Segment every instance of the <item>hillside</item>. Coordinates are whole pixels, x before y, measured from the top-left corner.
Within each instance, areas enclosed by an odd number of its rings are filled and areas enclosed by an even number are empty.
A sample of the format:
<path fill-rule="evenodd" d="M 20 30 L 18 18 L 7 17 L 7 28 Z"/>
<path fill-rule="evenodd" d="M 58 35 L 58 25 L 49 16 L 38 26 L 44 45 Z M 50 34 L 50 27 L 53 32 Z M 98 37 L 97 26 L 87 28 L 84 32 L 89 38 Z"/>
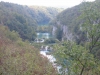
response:
<path fill-rule="evenodd" d="M 5 2 L 0 2 L 0 75 L 33 75 L 57 75 L 57 71 L 56 70 L 48 60 L 48 59 L 40 54 L 38 49 L 30 44 L 30 42 L 34 40 L 36 37 L 36 30 L 38 25 L 42 24 L 48 24 L 50 20 L 58 14 L 58 9 L 57 12 L 55 7 L 53 10 L 51 9 L 47 12 L 41 10 L 37 8 L 37 9 L 26 6 L 24 6 L 16 4 Z M 45 16 L 44 16 L 40 14 L 42 11 L 42 14 L 48 14 Z M 42 7 L 43 10 L 43 8 L 47 11 L 46 9 L 47 9 L 46 7 Z M 52 12 L 51 15 L 48 15 L 50 12 L 51 10 Z M 47 20 L 47 18 L 49 18 L 48 21 L 46 21 L 46 23 L 44 21 Z M 35 11 L 40 10 L 39 13 Z M 41 20 L 38 19 L 42 18 Z M 44 20 L 43 22 L 42 19 Z"/>
<path fill-rule="evenodd" d="M 97 20 L 94 20 L 93 18 L 92 20 L 92 15 L 94 18 L 95 13 L 98 15 L 99 15 L 100 13 L 99 14 L 100 8 L 99 10 L 100 4 L 100 2 L 94 1 L 96 2 L 85 2 L 84 4 L 84 2 L 78 5 L 71 8 L 69 8 L 63 11 L 59 14 L 57 15 L 56 19 L 55 19 L 50 23 L 53 27 L 52 32 L 52 34 L 60 40 L 65 40 L 63 39 L 67 40 L 71 40 L 76 41 L 79 43 L 82 41 L 85 41 L 86 39 L 87 38 L 83 35 L 81 35 L 85 33 L 83 31 L 82 33 L 81 27 L 84 22 L 86 22 L 87 18 L 86 15 L 88 15 L 91 19 L 91 20 L 93 24 L 93 20 L 96 21 L 94 22 L 99 21 L 98 19 L 100 19 L 100 17 L 98 16 L 97 19 Z M 55 35 L 60 33 L 62 33 L 62 36 L 61 37 L 57 37 L 57 35 Z M 94 12 L 94 16 L 93 14 Z"/>
<path fill-rule="evenodd" d="M 19 75 L 57 75 L 56 71 L 53 67 L 51 63 L 50 64 L 46 57 L 43 58 L 42 54 L 41 56 L 38 49 L 31 45 L 30 45 L 28 41 L 24 42 L 22 40 L 19 36 L 17 32 L 13 31 L 12 32 L 8 29 L 9 28 L 3 25 L 0 25 L 0 75 L 16 75 L 14 74 Z"/>
<path fill-rule="evenodd" d="M 30 6 L 24 6 L 16 4 L 3 2 L 0 2 L 0 75 L 100 75 L 100 8 L 100 0 L 97 0 L 93 2 L 83 2 L 80 4 L 74 7 L 66 9 L 67 10 L 62 11 L 63 9 L 52 8 L 50 7 Z M 43 33 L 48 32 L 47 35 L 49 35 L 48 33 L 52 32 L 53 37 L 49 39 L 48 39 L 43 43 L 37 43 L 33 41 L 36 37 L 36 32 L 40 32 Z M 43 51 L 46 53 L 44 54 L 48 56 L 47 59 L 45 56 L 41 55 L 41 51 Z M 54 62 L 49 61 L 49 59 L 54 60 Z M 39 51 L 38 47 L 42 47 Z M 58 68 L 60 70 L 57 72 Z"/>
<path fill-rule="evenodd" d="M 52 32 L 56 39 L 57 39 L 61 42 L 56 45 L 55 46 L 55 56 L 59 64 L 61 64 L 63 67 L 63 73 L 61 74 L 76 75 L 100 75 L 100 42 L 100 0 L 97 0 L 93 2 L 84 2 L 79 5 L 76 6 L 65 10 L 59 14 L 58 15 L 55 20 L 53 20 L 51 24 L 53 27 Z M 67 68 L 67 73 L 66 71 Z"/>
<path fill-rule="evenodd" d="M 35 18 L 34 20 L 28 12 L 29 11 L 31 10 L 26 6 L 22 6 L 17 4 L 10 3 L 0 2 L 0 24 L 2 24 L 8 26 L 11 31 L 13 30 L 17 31 L 20 35 L 20 37 L 26 40 L 26 39 L 29 40 L 34 40 L 35 36 L 36 38 L 35 32 L 36 26 L 37 28 L 37 24 L 35 20 Z"/>
<path fill-rule="evenodd" d="M 100 53 L 99 47 L 100 49 L 100 30 L 99 32 L 100 28 L 100 8 L 99 10 L 100 6 L 100 1 L 96 0 L 98 1 L 92 2 L 84 2 L 79 5 L 76 6 L 71 8 L 67 9 L 60 13 L 54 21 L 52 21 L 51 25 L 53 26 L 52 31 L 52 33 L 55 37 L 56 38 L 61 41 L 63 41 L 67 40 L 76 42 L 79 45 L 83 45 L 87 43 L 92 43 L 88 46 L 90 46 L 89 49 L 91 50 L 91 54 L 92 52 L 95 56 L 95 57 L 99 58 L 100 57 L 99 53 Z"/>
<path fill-rule="evenodd" d="M 59 14 L 57 13 L 59 13 L 64 9 L 58 8 L 49 7 L 39 6 L 30 6 L 30 8 L 34 11 L 30 13 L 31 15 L 31 16 L 35 18 L 37 23 L 39 24 L 37 25 L 46 25 L 47 24 L 52 20 Z"/>
<path fill-rule="evenodd" d="M 43 24 L 48 24 L 51 19 L 55 17 L 58 13 L 59 12 L 60 12 L 58 9 L 54 8 L 41 7 L 37 8 L 39 6 L 31 6 L 33 7 L 24 6 L 16 4 L 5 2 L 0 2 L 0 24 L 2 24 L 8 26 L 11 31 L 14 30 L 16 31 L 21 35 L 19 36 L 25 40 L 29 40 L 31 41 L 35 39 L 36 37 L 36 32 L 35 34 L 38 25 Z"/>

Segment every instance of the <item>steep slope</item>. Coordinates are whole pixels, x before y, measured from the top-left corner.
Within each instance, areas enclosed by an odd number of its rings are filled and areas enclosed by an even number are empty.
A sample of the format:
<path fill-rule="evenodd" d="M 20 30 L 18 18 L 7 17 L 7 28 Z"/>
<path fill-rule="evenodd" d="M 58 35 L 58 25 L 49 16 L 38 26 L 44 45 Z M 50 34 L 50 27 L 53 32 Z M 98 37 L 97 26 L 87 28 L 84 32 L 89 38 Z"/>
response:
<path fill-rule="evenodd" d="M 54 35 L 56 35 L 56 38 L 60 40 L 60 41 L 64 40 L 60 46 L 60 44 L 56 45 L 55 46 L 56 57 L 59 63 L 63 66 L 64 66 L 63 68 L 65 71 L 62 71 L 65 73 L 66 71 L 65 67 L 66 68 L 67 66 L 68 70 L 67 71 L 69 75 L 91 75 L 91 74 L 95 75 L 99 75 L 100 73 L 100 65 L 99 67 L 100 61 L 100 0 L 96 0 L 95 2 L 86 2 L 82 3 L 79 5 L 72 8 L 70 8 L 64 11 L 60 14 L 57 17 L 51 24 L 54 26 L 53 29 Z M 94 62 L 92 65 L 91 62 Z M 96 68 L 94 67 L 95 65 L 96 67 Z M 69 41 L 64 41 L 67 40 Z M 98 69 L 97 67 L 98 65 Z"/>
<path fill-rule="evenodd" d="M 23 6 L 16 4 L 1 2 L 0 3 L 0 24 L 2 24 L 8 26 L 11 31 L 14 30 L 18 32 L 20 34 L 21 38 L 29 40 L 34 40 L 34 39 L 36 35 L 35 36 L 35 31 L 37 24 L 34 18 L 30 17 L 32 16 L 27 12 L 30 11 L 31 11 L 29 7 L 25 6 Z"/>
<path fill-rule="evenodd" d="M 85 41 L 86 37 L 83 35 L 81 35 L 85 33 L 83 31 L 82 33 L 81 26 L 87 19 L 86 15 L 88 15 L 91 19 L 93 15 L 91 14 L 94 14 L 91 12 L 95 11 L 97 12 L 93 12 L 96 13 L 100 14 L 99 12 L 100 10 L 99 9 L 100 5 L 99 7 L 100 2 L 94 1 L 96 2 L 88 2 L 84 3 L 84 2 L 79 5 L 75 6 L 76 7 L 69 8 L 65 10 L 59 14 L 58 15 L 55 20 L 54 20 L 50 23 L 53 27 L 52 33 L 54 34 L 52 35 L 56 35 L 55 37 L 56 37 L 58 36 L 55 34 L 60 34 L 58 33 L 62 31 L 62 37 L 60 37 L 60 40 L 64 40 L 64 39 L 68 40 Z M 97 21 L 98 19 L 99 18 L 100 18 L 98 15 Z M 90 20 L 93 22 L 93 19 Z M 57 29 L 59 30 L 61 31 L 57 31 Z M 91 16 L 89 16 L 90 14 Z"/>
<path fill-rule="evenodd" d="M 46 57 L 43 58 L 43 56 L 39 54 L 39 50 L 35 48 L 35 47 L 31 45 L 27 42 L 23 42 L 19 36 L 17 32 L 12 31 L 12 32 L 8 29 L 9 28 L 3 25 L 0 25 L 0 75 L 16 75 L 14 74 L 19 75 L 57 75 L 56 71 L 53 67 L 51 63 L 50 64 Z"/>
<path fill-rule="evenodd" d="M 100 6 L 100 1 L 98 0 L 94 1 L 96 2 L 86 2 L 82 3 L 79 5 L 72 8 L 67 9 L 59 14 L 55 20 L 51 23 L 53 26 L 53 30 L 52 30 L 54 35 L 56 35 L 55 37 L 59 40 L 61 41 L 66 40 L 72 41 L 78 44 L 79 45 L 85 46 L 87 47 L 85 48 L 90 50 L 90 54 L 91 52 L 94 56 L 96 58 L 100 59 L 100 8 L 99 10 Z"/>
<path fill-rule="evenodd" d="M 81 14 L 81 11 L 80 11 L 82 7 L 81 3 L 80 5 L 74 6 L 76 7 L 69 8 L 65 10 L 59 14 L 57 15 L 56 19 L 51 22 L 50 24 L 53 25 L 53 31 L 52 29 L 53 33 L 52 31 L 53 35 L 59 34 L 59 31 L 56 31 L 57 28 L 58 30 L 62 31 L 62 37 L 58 39 L 60 40 L 67 39 L 68 40 L 72 40 L 73 38 L 72 34 L 73 34 L 74 31 L 73 31 L 76 25 L 77 27 L 75 28 L 79 27 L 77 26 L 79 23 L 78 18 Z M 56 36 L 55 35 L 55 37 L 56 37 Z"/>
<path fill-rule="evenodd" d="M 2 24 L 8 26 L 11 31 L 14 30 L 16 31 L 21 35 L 19 36 L 25 40 L 29 40 L 31 41 L 35 39 L 36 35 L 36 32 L 35 34 L 38 25 L 44 24 L 48 24 L 52 18 L 56 16 L 58 13 L 59 11 L 60 13 L 60 9 L 45 7 L 31 6 L 33 7 L 24 6 L 16 4 L 5 2 L 0 2 L 0 24 Z"/>

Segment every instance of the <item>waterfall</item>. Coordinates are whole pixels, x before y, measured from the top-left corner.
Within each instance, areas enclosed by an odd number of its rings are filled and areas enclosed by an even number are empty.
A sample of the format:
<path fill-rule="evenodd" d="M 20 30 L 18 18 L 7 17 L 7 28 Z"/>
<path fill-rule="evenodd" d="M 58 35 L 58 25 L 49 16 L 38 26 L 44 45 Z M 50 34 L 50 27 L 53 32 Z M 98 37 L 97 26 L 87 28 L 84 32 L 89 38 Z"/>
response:
<path fill-rule="evenodd" d="M 45 50 L 47 51 L 49 46 L 45 46 Z"/>
<path fill-rule="evenodd" d="M 46 57 L 49 61 L 50 62 L 51 62 L 54 68 L 57 69 L 58 73 L 60 74 L 61 73 L 60 70 L 62 67 L 63 66 L 57 65 L 58 64 L 54 62 L 56 62 L 56 59 L 53 55 L 49 54 L 50 55 L 46 54 L 51 51 L 49 50 L 53 51 L 51 50 L 52 48 L 48 46 L 41 46 L 40 53 L 42 55 Z"/>

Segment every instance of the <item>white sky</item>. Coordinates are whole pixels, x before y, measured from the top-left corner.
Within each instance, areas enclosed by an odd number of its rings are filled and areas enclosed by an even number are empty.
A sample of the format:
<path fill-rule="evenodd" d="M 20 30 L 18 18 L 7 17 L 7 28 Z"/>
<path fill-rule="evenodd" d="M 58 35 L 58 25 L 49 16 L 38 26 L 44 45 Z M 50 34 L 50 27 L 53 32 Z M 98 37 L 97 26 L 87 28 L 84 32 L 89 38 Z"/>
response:
<path fill-rule="evenodd" d="M 33 5 L 44 6 L 57 7 L 67 7 L 65 8 L 70 7 L 80 4 L 83 0 L 0 0 L 1 1 L 8 2 L 15 3 L 23 5 L 30 5 L 28 6 Z M 94 0 L 85 0 L 88 1 L 96 1 Z"/>

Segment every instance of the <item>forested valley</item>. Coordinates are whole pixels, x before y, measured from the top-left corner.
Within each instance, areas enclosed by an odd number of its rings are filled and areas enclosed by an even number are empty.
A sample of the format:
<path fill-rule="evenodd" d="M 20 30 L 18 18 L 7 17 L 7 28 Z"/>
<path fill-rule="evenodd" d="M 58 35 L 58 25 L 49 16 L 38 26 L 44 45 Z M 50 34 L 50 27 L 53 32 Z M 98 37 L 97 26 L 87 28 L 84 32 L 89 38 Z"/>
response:
<path fill-rule="evenodd" d="M 98 0 L 93 1 L 95 2 L 88 2 L 84 1 L 80 4 L 76 6 L 69 8 L 65 9 L 61 8 L 57 8 L 40 6 L 25 6 L 17 4 L 5 2 L 0 2 L 0 75 L 100 75 L 100 8 L 100 1 Z M 45 51 L 45 55 L 40 54 L 42 48 L 42 51 Z M 52 59 L 49 58 L 45 56 L 50 56 L 54 58 Z M 53 61 L 55 58 L 55 62 L 51 62 L 51 60 Z M 48 52 L 47 52 L 43 49 L 47 50 L 48 47 Z M 60 68 L 57 67 L 61 66 L 60 67 Z"/>

